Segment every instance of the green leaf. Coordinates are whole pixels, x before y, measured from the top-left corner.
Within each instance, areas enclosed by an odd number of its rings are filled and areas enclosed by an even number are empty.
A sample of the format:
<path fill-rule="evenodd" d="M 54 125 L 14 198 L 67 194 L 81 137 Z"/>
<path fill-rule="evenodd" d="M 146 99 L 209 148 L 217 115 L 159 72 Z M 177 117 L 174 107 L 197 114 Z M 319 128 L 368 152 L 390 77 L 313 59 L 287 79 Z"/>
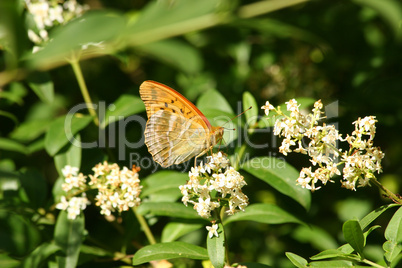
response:
<path fill-rule="evenodd" d="M 15 259 L 8 256 L 7 253 L 1 253 L 0 256 L 0 267 L 15 268 L 22 267 L 21 262 L 21 261 Z M 38 267 L 36 266 L 28 266 L 31 267 Z"/>
<path fill-rule="evenodd" d="M 74 145 L 70 143 L 69 145 L 64 151 L 60 152 L 54 157 L 55 165 L 60 177 L 63 177 L 62 170 L 64 167 L 68 165 L 74 167 L 80 168 L 81 166 L 82 149 L 78 146 L 74 146 Z M 77 142 L 81 143 L 81 138 L 79 134 L 76 134 L 74 137 Z"/>
<path fill-rule="evenodd" d="M 201 219 L 201 218 L 192 207 L 187 207 L 183 204 L 179 203 L 161 202 L 143 202 L 138 208 L 137 212 L 142 215 L 151 214 L 157 216 L 167 216 L 179 218 L 190 219 Z"/>
<path fill-rule="evenodd" d="M 32 141 L 37 138 L 41 135 L 44 134 L 49 127 L 51 120 L 44 119 L 42 120 L 34 120 L 22 122 L 10 135 L 11 138 L 24 142 L 28 142 Z"/>
<path fill-rule="evenodd" d="M 287 257 L 295 266 L 300 268 L 304 268 L 306 267 L 308 263 L 307 260 L 300 256 L 290 252 L 287 252 L 285 253 Z"/>
<path fill-rule="evenodd" d="M 158 60 L 174 67 L 183 72 L 192 74 L 198 72 L 202 69 L 203 65 L 202 57 L 196 48 L 180 40 L 170 39 L 155 42 L 136 47 L 141 51 Z"/>
<path fill-rule="evenodd" d="M 133 17 L 134 23 L 128 26 L 126 34 L 128 39 L 128 43 L 133 46 L 142 45 L 182 34 L 211 26 L 219 22 L 219 14 L 214 14 L 219 7 L 219 6 L 215 0 L 205 0 L 201 1 L 193 0 L 181 0 L 175 1 L 174 5 L 167 2 L 150 2 L 142 11 L 139 17 L 135 13 Z"/>
<path fill-rule="evenodd" d="M 312 225 L 306 226 L 298 226 L 294 231 L 292 235 L 294 239 L 304 244 L 309 243 L 315 248 L 319 250 L 324 250 L 330 248 L 335 248 L 339 245 L 334 238 L 325 230 L 317 226 Z"/>
<path fill-rule="evenodd" d="M 210 89 L 201 95 L 198 99 L 197 104 L 196 106 L 203 112 L 206 110 L 218 110 L 233 115 L 234 113 L 230 105 L 222 95 L 218 91 L 214 89 Z"/>
<path fill-rule="evenodd" d="M 111 123 L 121 120 L 128 116 L 139 113 L 145 110 L 145 106 L 140 98 L 132 95 L 124 94 L 118 98 L 113 104 L 113 110 L 111 104 L 107 109 L 104 120 L 101 119 L 101 128 L 104 128 Z"/>
<path fill-rule="evenodd" d="M 48 42 L 44 48 L 37 52 L 30 55 L 27 59 L 27 64 L 32 68 L 48 69 L 62 64 L 66 64 L 68 59 L 72 57 L 72 51 L 81 50 L 84 45 L 93 44 L 83 51 L 93 55 L 109 54 L 119 48 L 118 42 L 109 46 L 108 42 L 115 40 L 124 28 L 126 23 L 125 16 L 117 12 L 113 12 L 109 10 L 97 10 L 87 12 L 80 17 L 73 20 L 62 27 L 56 28 L 50 35 L 51 42 Z M 83 52 L 82 57 L 87 56 Z"/>
<path fill-rule="evenodd" d="M 44 72 L 36 72 L 32 74 L 26 79 L 28 80 L 28 84 L 39 98 L 44 102 L 48 103 L 52 103 L 54 100 L 54 87 L 53 83 L 49 74 Z"/>
<path fill-rule="evenodd" d="M 84 237 L 85 225 L 84 221 L 84 217 L 81 213 L 75 220 L 71 220 L 67 218 L 67 212 L 62 210 L 59 214 L 55 227 L 54 238 L 56 245 L 61 248 L 65 255 L 57 257 L 58 267 L 76 267 L 77 265 L 80 248 Z"/>
<path fill-rule="evenodd" d="M 74 135 L 84 128 L 92 121 L 92 117 L 78 114 L 68 114 L 58 118 L 52 122 L 47 133 L 45 137 L 45 147 L 49 155 L 53 156 L 57 153 L 66 145 L 70 142 L 75 146 L 81 146 L 81 144 L 78 144 L 76 140 L 74 140 Z"/>
<path fill-rule="evenodd" d="M 343 232 L 345 239 L 359 255 L 363 257 L 363 250 L 365 243 L 365 241 L 363 233 L 359 223 L 357 220 L 349 220 L 343 224 Z"/>
<path fill-rule="evenodd" d="M 138 250 L 135 254 L 133 258 L 133 265 L 137 265 L 155 260 L 169 259 L 180 258 L 187 258 L 199 260 L 204 260 L 208 259 L 207 249 L 195 245 L 182 242 L 171 242 L 169 243 L 162 243 L 146 246 Z"/>
<path fill-rule="evenodd" d="M 384 255 L 389 262 L 391 263 L 399 254 L 402 250 L 402 207 L 400 207 L 393 216 L 390 221 L 385 231 L 385 238 L 388 240 L 384 243 L 383 247 L 385 251 L 386 251 Z"/>
<path fill-rule="evenodd" d="M 184 235 L 201 228 L 205 225 L 204 224 L 196 223 L 175 222 L 174 222 L 167 223 L 162 232 L 162 236 L 161 241 L 164 242 L 171 242 L 179 238 Z"/>
<path fill-rule="evenodd" d="M 336 250 L 340 251 L 345 254 L 349 254 L 353 253 L 354 250 L 350 244 L 345 244 L 341 246 Z M 377 225 L 375 226 L 373 226 L 367 230 L 367 231 L 363 233 L 365 241 L 367 240 L 367 236 L 374 230 L 378 228 L 381 228 L 381 226 Z"/>
<path fill-rule="evenodd" d="M 30 168 L 31 169 L 26 169 L 21 172 L 20 176 L 20 180 L 21 186 L 24 190 L 29 200 L 29 206 L 36 209 L 44 206 L 46 202 L 47 194 L 47 184 L 46 180 L 42 174 L 36 169 Z"/>
<path fill-rule="evenodd" d="M 243 93 L 243 109 L 245 110 L 249 108 L 249 107 L 253 107 L 248 111 L 244 114 L 246 118 L 248 127 L 249 126 L 255 126 L 253 125 L 257 122 L 258 116 L 259 108 L 256 101 L 254 97 L 250 92 L 247 91 Z"/>
<path fill-rule="evenodd" d="M 207 245 L 208 255 L 210 260 L 212 264 L 215 268 L 223 268 L 225 264 L 225 241 L 224 228 L 222 224 L 223 223 L 218 223 L 218 228 L 217 232 L 219 237 L 213 236 L 211 239 L 208 234 L 207 237 Z"/>
<path fill-rule="evenodd" d="M 378 0 L 352 0 L 357 4 L 370 8 L 378 12 L 382 19 L 388 23 L 390 27 L 393 31 L 395 36 L 400 39 L 402 37 L 400 29 L 400 23 L 402 16 L 402 6 L 400 1 L 390 0 L 376 1 Z"/>
<path fill-rule="evenodd" d="M 5 138 L 0 137 L 0 149 L 10 151 L 16 152 L 24 154 L 28 154 L 29 153 L 27 149 L 24 145 L 17 142 L 13 140 Z"/>
<path fill-rule="evenodd" d="M 267 265 L 259 263 L 247 262 L 240 262 L 239 265 L 242 265 L 248 268 L 271 268 L 272 266 Z M 238 267 L 237 265 L 236 267 Z"/>
<path fill-rule="evenodd" d="M 224 222 L 225 225 L 232 222 L 239 221 L 253 221 L 268 224 L 296 223 L 303 223 L 290 214 L 273 204 L 252 204 L 245 208 L 245 212 L 239 212 L 227 218 Z"/>
<path fill-rule="evenodd" d="M 23 97 L 27 94 L 28 90 L 26 88 L 22 83 L 16 82 L 12 82 L 9 86 L 8 91 L 4 90 L 0 92 L 0 98 L 3 99 L 7 99 L 9 102 L 18 104 L 18 105 L 22 106 L 24 103 Z"/>
<path fill-rule="evenodd" d="M 329 249 L 331 250 L 326 250 L 319 253 L 309 258 L 312 260 L 320 260 L 324 259 L 333 258 L 349 256 L 349 254 L 346 254 L 341 251 L 340 251 L 336 249 Z"/>
<path fill-rule="evenodd" d="M 21 266 L 26 268 L 35 267 L 41 267 L 46 266 L 45 261 L 51 256 L 62 249 L 53 243 L 51 243 L 45 242 L 36 248 L 28 257 L 24 258 L 23 266 Z"/>
<path fill-rule="evenodd" d="M 390 208 L 397 206 L 401 206 L 397 204 L 386 204 L 388 205 L 384 205 L 377 209 L 376 209 L 367 215 L 361 220 L 360 219 L 360 224 L 363 231 L 366 228 L 376 219 L 384 212 Z"/>
<path fill-rule="evenodd" d="M 141 198 L 148 197 L 151 202 L 173 202 L 178 199 L 181 195 L 179 188 L 180 185 L 185 185 L 188 178 L 188 174 L 175 171 L 159 171 L 150 175 L 144 180 L 145 184 L 141 194 Z"/>
<path fill-rule="evenodd" d="M 295 168 L 288 164 L 284 161 L 277 158 L 271 157 L 258 157 L 250 160 L 245 163 L 240 167 L 251 174 L 267 183 L 280 192 L 290 197 L 302 205 L 305 209 L 309 209 L 311 201 L 311 195 L 309 191 L 296 184 L 296 180 L 299 176 L 299 172 Z"/>
<path fill-rule="evenodd" d="M 311 262 L 309 266 L 310 267 L 321 267 L 319 268 L 328 267 L 332 267 L 336 268 L 343 267 L 341 268 L 348 267 L 356 267 L 353 262 L 349 261 L 337 260 L 331 260 L 329 261 L 323 261 Z"/>
<path fill-rule="evenodd" d="M 17 214 L 16 211 L 7 211 L 3 209 L 0 212 L 0 221 L 1 225 L 0 232 L 0 247 L 2 252 L 6 252 L 13 255 L 20 256 L 26 255 L 37 247 L 41 239 L 39 231 L 33 223 L 27 218 Z"/>

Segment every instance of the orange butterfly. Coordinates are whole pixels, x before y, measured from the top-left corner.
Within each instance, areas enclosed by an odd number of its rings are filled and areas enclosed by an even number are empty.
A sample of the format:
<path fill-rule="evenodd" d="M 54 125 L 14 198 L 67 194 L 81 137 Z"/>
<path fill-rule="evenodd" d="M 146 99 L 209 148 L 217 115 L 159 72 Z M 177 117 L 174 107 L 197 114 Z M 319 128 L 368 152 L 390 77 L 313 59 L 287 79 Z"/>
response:
<path fill-rule="evenodd" d="M 198 157 L 204 154 L 221 140 L 223 136 L 224 127 L 213 127 L 207 119 L 199 109 L 182 95 L 173 89 L 163 84 L 153 81 L 144 81 L 140 87 L 140 95 L 145 105 L 148 118 L 145 131 L 145 143 L 154 160 L 163 167 L 167 167 L 173 164 L 179 164 L 188 160 L 194 157 Z"/>

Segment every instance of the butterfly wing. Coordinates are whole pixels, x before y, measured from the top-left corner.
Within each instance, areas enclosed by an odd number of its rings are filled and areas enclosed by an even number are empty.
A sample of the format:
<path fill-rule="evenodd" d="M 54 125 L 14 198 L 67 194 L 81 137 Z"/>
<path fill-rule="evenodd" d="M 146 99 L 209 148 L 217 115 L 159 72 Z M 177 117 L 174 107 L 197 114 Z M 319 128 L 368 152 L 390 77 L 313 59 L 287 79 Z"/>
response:
<path fill-rule="evenodd" d="M 152 115 L 147 122 L 145 133 L 145 142 L 149 150 L 155 161 L 159 163 L 162 167 L 167 167 L 173 164 L 178 164 L 188 160 L 198 155 L 208 147 L 207 141 L 208 133 L 196 121 L 192 121 L 178 114 L 169 112 L 169 111 L 160 110 Z"/>
<path fill-rule="evenodd" d="M 209 122 L 201 112 L 195 106 L 179 93 L 169 87 L 154 81 L 145 81 L 140 87 L 140 95 L 145 104 L 148 117 L 145 133 L 145 142 L 155 161 L 159 163 L 162 167 L 167 167 L 173 164 L 178 164 L 188 160 L 193 157 L 198 155 L 210 147 L 209 140 L 212 128 Z"/>

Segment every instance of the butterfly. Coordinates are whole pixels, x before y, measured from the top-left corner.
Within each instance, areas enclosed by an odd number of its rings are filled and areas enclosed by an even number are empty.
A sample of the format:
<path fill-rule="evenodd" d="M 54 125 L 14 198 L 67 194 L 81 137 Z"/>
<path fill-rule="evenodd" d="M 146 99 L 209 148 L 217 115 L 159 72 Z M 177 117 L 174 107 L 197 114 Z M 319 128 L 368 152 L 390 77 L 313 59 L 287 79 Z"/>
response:
<path fill-rule="evenodd" d="M 224 131 L 223 127 L 213 127 L 201 111 L 192 103 L 182 95 L 173 89 L 161 83 L 149 80 L 144 82 L 140 85 L 140 95 L 145 105 L 148 118 L 144 134 L 145 138 L 145 143 L 154 160 L 165 168 L 174 164 L 179 164 L 195 157 L 195 159 L 205 153 L 222 140 Z"/>

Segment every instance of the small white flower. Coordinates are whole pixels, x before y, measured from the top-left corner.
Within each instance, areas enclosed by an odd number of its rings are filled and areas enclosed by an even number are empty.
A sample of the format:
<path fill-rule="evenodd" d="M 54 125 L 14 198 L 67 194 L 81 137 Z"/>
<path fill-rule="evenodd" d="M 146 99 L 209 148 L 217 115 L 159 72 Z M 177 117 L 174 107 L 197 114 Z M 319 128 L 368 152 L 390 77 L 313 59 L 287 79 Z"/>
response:
<path fill-rule="evenodd" d="M 270 101 L 266 101 L 265 105 L 260 108 L 263 109 L 265 113 L 268 117 L 269 114 L 269 110 L 270 111 L 275 109 L 273 105 L 268 102 Z"/>
<path fill-rule="evenodd" d="M 219 237 L 218 233 L 217 232 L 218 228 L 218 224 L 214 224 L 211 226 L 206 226 L 206 228 L 208 231 L 208 235 L 211 239 L 214 236 Z"/>
<path fill-rule="evenodd" d="M 76 176 L 78 174 L 79 168 L 75 167 L 70 167 L 72 166 L 68 165 L 66 166 L 62 169 L 62 173 L 64 177 L 72 176 Z"/>

